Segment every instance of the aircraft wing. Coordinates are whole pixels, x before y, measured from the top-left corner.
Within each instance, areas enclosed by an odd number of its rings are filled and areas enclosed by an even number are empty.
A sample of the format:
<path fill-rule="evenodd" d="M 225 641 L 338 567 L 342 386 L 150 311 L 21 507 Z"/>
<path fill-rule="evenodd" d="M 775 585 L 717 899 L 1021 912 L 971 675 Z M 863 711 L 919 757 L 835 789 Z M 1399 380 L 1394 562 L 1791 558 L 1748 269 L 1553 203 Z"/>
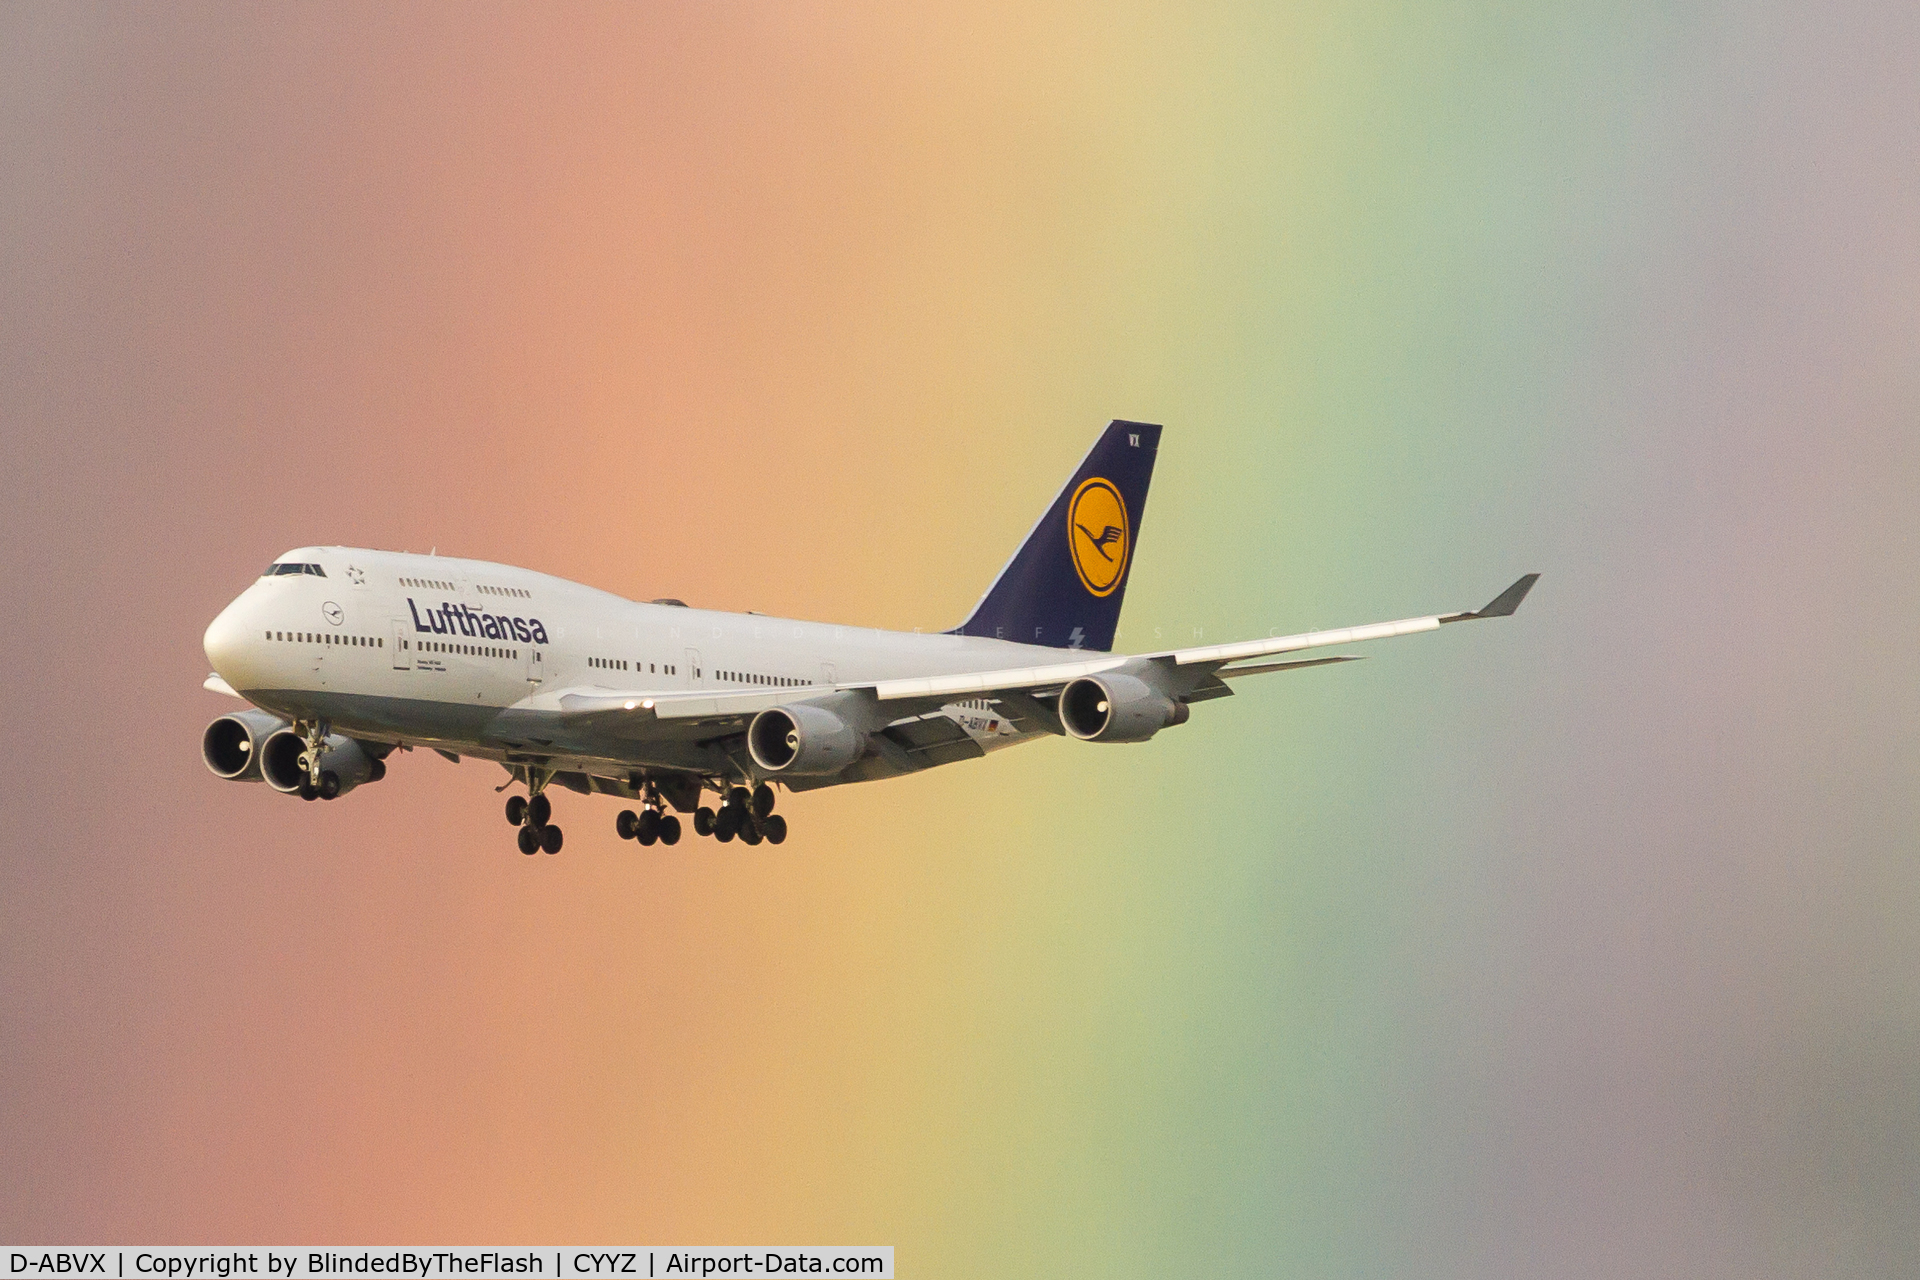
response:
<path fill-rule="evenodd" d="M 1077 677 L 1124 668 L 1138 672 L 1148 664 L 1158 665 L 1174 685 L 1173 693 L 1200 687 L 1210 676 L 1233 677 L 1357 660 L 1355 655 L 1232 666 L 1238 662 L 1329 646 L 1344 645 L 1431 631 L 1450 623 L 1513 615 L 1540 575 L 1526 574 L 1481 609 L 1345 628 L 1131 656 L 1105 655 L 1091 659 L 1028 668 L 884 681 L 872 686 L 879 701 L 911 699 L 944 699 L 1009 691 L 1030 691 L 1061 685 Z"/>
<path fill-rule="evenodd" d="M 1077 677 L 1122 670 L 1148 677 L 1172 694 L 1191 702 L 1231 693 L 1220 679 L 1312 667 L 1357 660 L 1358 654 L 1264 662 L 1251 661 L 1323 647 L 1345 645 L 1430 631 L 1450 623 L 1512 615 L 1540 576 L 1527 573 L 1481 609 L 1337 629 L 1137 655 L 1102 654 L 1028 667 L 900 679 L 833 687 L 735 690 L 620 691 L 595 687 L 577 687 L 538 694 L 519 705 L 525 708 L 560 711 L 570 716 L 612 722 L 637 718 L 698 723 L 716 733 L 734 731 L 758 711 L 785 704 L 850 695 L 877 702 L 876 712 L 903 718 L 934 710 L 958 698 L 998 697 L 1052 693 Z"/>

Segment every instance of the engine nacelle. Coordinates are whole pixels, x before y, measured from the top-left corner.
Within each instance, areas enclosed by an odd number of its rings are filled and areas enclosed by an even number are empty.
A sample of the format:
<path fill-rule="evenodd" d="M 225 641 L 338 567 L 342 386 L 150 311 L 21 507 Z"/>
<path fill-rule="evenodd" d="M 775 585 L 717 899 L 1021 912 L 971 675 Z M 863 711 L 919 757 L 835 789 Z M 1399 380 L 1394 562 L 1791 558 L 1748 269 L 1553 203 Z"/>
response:
<path fill-rule="evenodd" d="M 343 795 L 358 785 L 384 777 L 385 767 L 353 739 L 335 733 L 323 741 L 320 758 L 321 794 L 330 797 Z M 309 781 L 306 741 L 289 727 L 272 734 L 260 748 L 260 772 L 269 786 L 283 793 L 296 793 Z"/>
<path fill-rule="evenodd" d="M 274 733 L 286 727 L 286 722 L 266 711 L 251 709 L 219 717 L 209 724 L 203 735 L 202 749 L 204 762 L 215 775 L 226 780 L 245 781 L 261 781 L 262 744 Z"/>
<path fill-rule="evenodd" d="M 747 734 L 749 751 L 757 766 L 769 773 L 782 773 L 794 776 L 816 776 L 837 774 L 865 754 L 866 738 L 833 712 L 817 706 L 801 704 L 773 708 L 760 712 L 750 723 Z"/>
<path fill-rule="evenodd" d="M 1136 677 L 1122 674 L 1105 674 L 1078 678 L 1067 684 L 1060 694 L 1058 708 L 1062 724 L 1073 737 L 1086 741 L 1130 743 L 1147 741 L 1162 728 L 1187 722 L 1191 709 Z"/>

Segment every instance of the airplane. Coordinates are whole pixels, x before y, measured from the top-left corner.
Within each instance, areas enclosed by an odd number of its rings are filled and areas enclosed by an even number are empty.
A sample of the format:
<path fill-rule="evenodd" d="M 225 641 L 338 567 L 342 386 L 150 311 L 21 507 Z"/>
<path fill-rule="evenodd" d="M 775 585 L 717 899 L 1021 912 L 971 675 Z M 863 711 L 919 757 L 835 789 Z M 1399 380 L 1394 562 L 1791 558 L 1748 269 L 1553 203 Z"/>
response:
<path fill-rule="evenodd" d="M 1234 694 L 1229 679 L 1355 661 L 1360 655 L 1286 656 L 1513 614 L 1540 575 L 1527 573 L 1481 609 L 1348 628 L 1132 655 L 1111 651 L 1162 431 L 1158 424 L 1113 420 L 964 622 L 944 633 L 907 633 L 692 608 L 674 598 L 638 602 L 565 579 L 498 563 L 346 547 L 306 547 L 283 554 L 211 622 L 203 641 L 213 671 L 204 686 L 252 705 L 215 719 L 203 733 L 203 759 L 215 776 L 327 801 L 384 778 L 392 753 L 426 746 L 456 763 L 467 756 L 500 764 L 517 792 L 504 805 L 521 853 L 559 853 L 564 839 L 548 793 L 554 787 L 637 802 L 616 815 L 616 835 L 645 845 L 678 843 L 684 813 L 700 837 L 779 845 L 788 833 L 776 794 L 912 774 L 1045 737 L 1099 744 L 1138 743 L 1188 721 L 1193 704 Z"/>

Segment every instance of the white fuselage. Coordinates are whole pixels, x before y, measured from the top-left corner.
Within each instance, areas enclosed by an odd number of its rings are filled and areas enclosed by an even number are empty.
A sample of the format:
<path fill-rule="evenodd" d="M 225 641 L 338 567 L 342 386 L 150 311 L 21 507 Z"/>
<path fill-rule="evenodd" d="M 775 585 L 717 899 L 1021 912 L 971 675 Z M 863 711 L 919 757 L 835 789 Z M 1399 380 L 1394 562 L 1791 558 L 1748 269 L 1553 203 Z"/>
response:
<path fill-rule="evenodd" d="M 205 649 L 216 673 L 247 699 L 288 718 L 327 720 L 336 730 L 374 741 L 427 744 L 464 755 L 503 758 L 480 729 L 501 711 L 547 691 L 666 693 L 792 688 L 800 699 L 849 684 L 992 669 L 1059 660 L 1063 651 L 980 637 L 896 632 L 631 601 L 566 579 L 489 562 L 338 547 L 315 547 L 289 552 L 276 564 L 317 564 L 321 572 L 264 575 L 230 604 L 206 630 Z M 984 703 L 957 702 L 943 710 L 987 751 L 1026 739 Z"/>

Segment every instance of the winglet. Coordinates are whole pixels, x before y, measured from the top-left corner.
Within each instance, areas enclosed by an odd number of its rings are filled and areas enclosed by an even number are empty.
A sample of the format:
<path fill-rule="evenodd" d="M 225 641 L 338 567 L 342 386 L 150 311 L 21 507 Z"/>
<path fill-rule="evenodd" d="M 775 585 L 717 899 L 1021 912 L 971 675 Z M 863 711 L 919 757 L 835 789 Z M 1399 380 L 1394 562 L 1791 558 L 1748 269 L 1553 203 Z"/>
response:
<path fill-rule="evenodd" d="M 1514 614 L 1539 577 L 1539 573 L 1529 573 L 1521 577 L 1492 601 L 1479 610 L 1441 617 L 1439 621 L 1443 623 L 1507 616 Z"/>

